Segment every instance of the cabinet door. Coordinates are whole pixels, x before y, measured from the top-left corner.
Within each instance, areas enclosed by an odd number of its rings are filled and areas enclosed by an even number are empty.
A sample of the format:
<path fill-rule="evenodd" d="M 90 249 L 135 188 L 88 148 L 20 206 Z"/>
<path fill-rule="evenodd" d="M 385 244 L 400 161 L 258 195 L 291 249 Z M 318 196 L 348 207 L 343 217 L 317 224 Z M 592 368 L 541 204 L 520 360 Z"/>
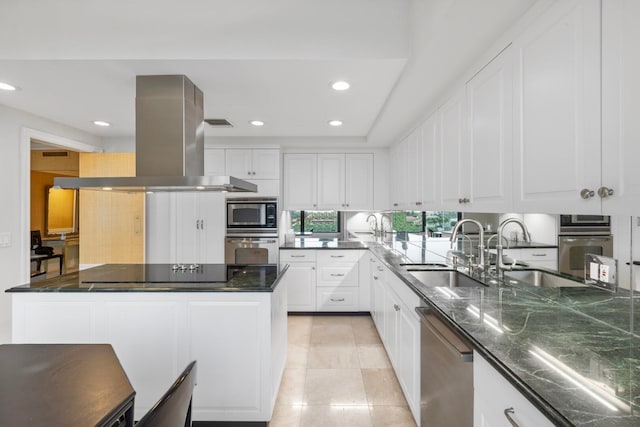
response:
<path fill-rule="evenodd" d="M 466 142 L 464 125 L 465 109 L 464 88 L 455 95 L 439 110 L 440 132 L 440 148 L 441 158 L 440 162 L 441 178 L 441 210 L 465 210 L 470 197 L 467 186 L 468 178 L 468 152 L 465 146 Z"/>
<path fill-rule="evenodd" d="M 145 241 L 145 259 L 147 263 L 172 263 L 176 262 L 175 219 L 176 193 L 155 193 L 146 195 L 145 202 L 145 222 L 146 226 Z"/>
<path fill-rule="evenodd" d="M 181 192 L 176 195 L 176 262 L 187 264 L 198 262 L 199 257 L 200 219 L 198 214 L 199 208 L 199 194 L 195 192 Z"/>
<path fill-rule="evenodd" d="M 514 155 L 514 208 L 516 212 L 581 213 L 600 213 L 600 198 L 581 199 L 581 189 L 597 190 L 600 185 L 600 87 L 600 0 L 570 0 L 554 3 L 515 40 L 512 47 L 515 58 L 514 79 Z"/>
<path fill-rule="evenodd" d="M 466 86 L 468 127 L 468 154 L 470 158 L 470 207 L 477 212 L 511 212 L 512 191 L 512 63 L 511 49 L 507 48 L 468 82 Z"/>
<path fill-rule="evenodd" d="M 640 157 L 640 121 L 637 116 L 640 109 L 640 52 L 637 45 L 640 38 L 640 2 L 633 0 L 613 0 L 603 2 L 602 17 L 603 56 L 602 71 L 603 87 L 602 98 L 602 135 L 602 185 L 614 190 L 614 194 L 602 200 L 603 214 L 640 215 L 640 169 L 637 164 Z"/>
<path fill-rule="evenodd" d="M 315 263 L 305 263 L 291 262 L 289 267 L 282 280 L 281 285 L 286 286 L 287 292 L 287 305 L 288 311 L 307 311 L 311 312 L 316 310 L 316 305 L 315 301 L 316 293 L 316 282 Z"/>
<path fill-rule="evenodd" d="M 407 167 L 408 145 L 408 140 L 406 139 L 392 147 L 391 152 L 392 159 L 391 180 L 391 194 L 392 210 L 406 209 L 408 205 L 407 198 L 407 182 L 408 174 Z"/>
<path fill-rule="evenodd" d="M 280 154 L 279 150 L 273 149 L 254 149 L 251 154 L 252 174 L 252 179 L 280 179 Z"/>
<path fill-rule="evenodd" d="M 422 131 L 421 164 L 418 166 L 421 171 L 419 178 L 422 182 L 420 199 L 422 203 L 421 210 L 440 210 L 439 201 L 440 179 L 441 179 L 438 160 L 439 152 L 438 115 L 434 113 L 422 126 Z"/>
<path fill-rule="evenodd" d="M 325 210 L 344 210 L 345 206 L 345 154 L 317 154 L 318 179 L 317 188 L 317 208 Z"/>
<path fill-rule="evenodd" d="M 401 304 L 398 319 L 398 341 L 397 354 L 399 370 L 397 375 L 403 389 L 410 408 L 416 420 L 420 420 L 420 322 L 413 312 L 409 312 L 413 309 Z"/>
<path fill-rule="evenodd" d="M 204 174 L 207 176 L 222 176 L 226 175 L 225 170 L 225 149 L 204 149 Z"/>
<path fill-rule="evenodd" d="M 554 425 L 541 413 L 480 355 L 474 351 L 473 362 L 474 402 L 474 427 L 485 427 L 517 425 L 523 427 L 544 427 Z M 506 408 L 512 408 L 513 412 L 509 414 L 516 424 L 508 422 L 505 413 Z"/>
<path fill-rule="evenodd" d="M 383 342 L 386 341 L 385 318 L 385 312 L 386 300 L 385 287 L 382 269 L 381 265 L 377 265 L 374 270 L 372 270 L 371 296 L 372 300 L 372 317 L 380 337 Z"/>
<path fill-rule="evenodd" d="M 252 150 L 246 149 L 225 149 L 225 156 L 226 174 L 232 176 L 242 179 L 249 179 L 254 177 L 252 166 Z"/>
<path fill-rule="evenodd" d="M 345 159 L 345 186 L 346 210 L 372 210 L 374 206 L 374 154 L 366 153 L 368 154 L 346 154 Z"/>
<path fill-rule="evenodd" d="M 384 342 L 387 353 L 396 373 L 399 372 L 399 367 L 397 355 L 398 324 L 399 320 L 400 301 L 393 291 L 391 291 L 385 282 L 385 297 L 386 303 L 384 307 L 385 335 L 386 340 Z"/>
<path fill-rule="evenodd" d="M 317 156 L 314 154 L 284 154 L 284 180 L 283 184 L 284 202 L 284 210 L 293 210 L 317 209 Z"/>
<path fill-rule="evenodd" d="M 423 168 L 421 163 L 422 159 L 422 128 L 419 127 L 412 132 L 407 139 L 407 182 L 406 186 L 407 196 L 407 208 L 413 210 L 422 210 L 422 200 L 423 172 Z"/>
<path fill-rule="evenodd" d="M 225 194 L 212 192 L 200 192 L 198 195 L 198 215 L 200 219 L 198 241 L 198 249 L 199 253 L 196 259 L 198 263 L 224 263 L 224 240 L 226 228 L 225 227 Z"/>

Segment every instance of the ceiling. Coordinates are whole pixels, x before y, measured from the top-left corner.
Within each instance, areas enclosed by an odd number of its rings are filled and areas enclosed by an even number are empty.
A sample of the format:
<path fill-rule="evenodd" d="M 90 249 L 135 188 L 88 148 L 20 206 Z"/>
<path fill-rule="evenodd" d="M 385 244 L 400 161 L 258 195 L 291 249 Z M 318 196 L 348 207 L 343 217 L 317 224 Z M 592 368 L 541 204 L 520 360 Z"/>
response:
<path fill-rule="evenodd" d="M 534 2 L 530 0 L 315 0 L 149 0 L 100 2 L 67 0 L 4 0 L 0 24 L 0 80 L 20 87 L 16 92 L 0 92 L 0 103 L 22 110 L 107 138 L 127 137 L 135 134 L 135 76 L 150 74 L 185 74 L 204 92 L 206 118 L 228 118 L 234 128 L 205 128 L 206 137 L 248 137 L 273 141 L 273 137 L 351 138 L 376 146 L 388 145 L 411 125 L 463 69 Z M 351 82 L 351 88 L 343 93 L 331 90 L 330 82 L 343 79 Z M 105 120 L 113 124 L 108 128 L 97 128 L 92 120 Z M 343 127 L 330 127 L 328 120 L 343 120 Z M 257 128 L 248 123 L 257 118 L 266 124 Z"/>

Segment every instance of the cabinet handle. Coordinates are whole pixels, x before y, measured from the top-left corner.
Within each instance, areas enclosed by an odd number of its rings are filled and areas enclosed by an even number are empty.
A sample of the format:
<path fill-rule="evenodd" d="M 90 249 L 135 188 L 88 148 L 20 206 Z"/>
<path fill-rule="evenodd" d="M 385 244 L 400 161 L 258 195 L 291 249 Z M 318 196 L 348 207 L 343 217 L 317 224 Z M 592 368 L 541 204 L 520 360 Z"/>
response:
<path fill-rule="evenodd" d="M 254 172 L 253 170 L 252 175 L 254 175 L 255 177 L 256 173 L 255 170 Z"/>
<path fill-rule="evenodd" d="M 393 203 L 393 206 L 396 207 L 398 206 L 398 203 Z"/>
<path fill-rule="evenodd" d="M 545 257 L 549 254 L 540 253 L 542 254 L 536 253 L 532 254 L 531 255 L 531 256 L 540 257 Z"/>
<path fill-rule="evenodd" d="M 317 269 L 315 267 L 311 267 L 312 272 L 313 271 Z"/>
<path fill-rule="evenodd" d="M 598 195 L 602 198 L 606 198 L 610 196 L 614 195 L 614 190 L 603 186 L 598 189 Z"/>
<path fill-rule="evenodd" d="M 334 258 L 344 258 L 344 255 L 332 255 L 329 257 Z"/>
<path fill-rule="evenodd" d="M 250 175 L 251 175 L 251 171 L 248 171 L 247 174 Z"/>
<path fill-rule="evenodd" d="M 332 298 L 329 300 L 336 302 L 342 302 L 346 300 L 343 298 Z"/>
<path fill-rule="evenodd" d="M 393 306 L 395 311 L 400 311 L 400 306 L 398 304 L 394 304 Z"/>
<path fill-rule="evenodd" d="M 421 206 L 422 204 L 422 202 L 416 202 L 415 205 L 417 206 Z"/>
<path fill-rule="evenodd" d="M 592 197 L 594 197 L 595 193 L 593 190 L 588 189 L 584 188 L 586 189 L 582 189 L 580 193 L 581 198 L 586 200 Z"/>
<path fill-rule="evenodd" d="M 199 220 L 196 220 L 196 229 L 199 230 L 200 228 Z"/>
<path fill-rule="evenodd" d="M 305 255 L 290 255 L 291 258 L 305 258 Z"/>
<path fill-rule="evenodd" d="M 512 416 L 510 415 L 515 413 L 515 411 L 513 407 L 509 407 L 504 410 L 504 414 L 511 426 L 515 427 L 519 427 L 518 423 L 511 417 Z"/>
<path fill-rule="evenodd" d="M 317 204 L 313 204 L 313 207 L 317 207 Z"/>
<path fill-rule="evenodd" d="M 342 207 L 345 207 L 345 204 L 341 204 Z"/>
<path fill-rule="evenodd" d="M 458 201 L 460 204 L 465 204 L 470 202 L 470 199 L 466 198 L 459 198 Z"/>
<path fill-rule="evenodd" d="M 140 216 L 136 216 L 134 219 L 134 234 L 138 235 L 141 233 L 142 229 L 141 217 Z M 66 242 L 65 245 L 66 247 Z"/>
<path fill-rule="evenodd" d="M 347 203 L 346 206 L 347 207 L 351 206 Z"/>
<path fill-rule="evenodd" d="M 379 271 L 383 271 L 384 270 L 381 266 L 377 266 L 377 270 Z"/>
<path fill-rule="evenodd" d="M 204 230 L 204 221 L 202 218 L 200 221 L 200 229 L 203 230 Z"/>
<path fill-rule="evenodd" d="M 374 275 L 373 275 L 373 279 L 376 280 L 380 279 L 376 276 Z"/>
<path fill-rule="evenodd" d="M 371 258 L 370 257 L 370 262 L 375 263 L 376 262 L 375 259 Z"/>
<path fill-rule="evenodd" d="M 330 276 L 333 277 L 342 277 L 346 274 L 340 273 L 331 273 Z"/>

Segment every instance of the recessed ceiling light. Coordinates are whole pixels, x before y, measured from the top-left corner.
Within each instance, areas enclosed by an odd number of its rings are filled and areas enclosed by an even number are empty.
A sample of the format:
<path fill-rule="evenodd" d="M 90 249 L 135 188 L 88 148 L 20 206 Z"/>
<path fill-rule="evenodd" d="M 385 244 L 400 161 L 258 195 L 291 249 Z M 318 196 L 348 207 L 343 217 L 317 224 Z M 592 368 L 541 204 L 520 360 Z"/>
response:
<path fill-rule="evenodd" d="M 104 121 L 98 120 L 96 120 L 92 123 L 98 126 L 107 127 L 111 126 L 111 123 Z"/>
<path fill-rule="evenodd" d="M 0 90 L 11 91 L 15 91 L 16 89 L 16 87 L 7 83 L 3 82 L 0 82 Z"/>
<path fill-rule="evenodd" d="M 339 127 L 337 126 L 342 126 L 343 122 L 339 120 L 332 120 L 328 122 L 330 126 Z"/>
<path fill-rule="evenodd" d="M 264 124 L 264 122 L 259 120 L 254 120 L 250 121 L 250 124 L 254 126 L 263 126 Z"/>
<path fill-rule="evenodd" d="M 336 81 L 331 84 L 331 86 L 334 90 L 339 91 L 344 91 L 350 88 L 350 84 L 348 82 L 344 81 Z"/>

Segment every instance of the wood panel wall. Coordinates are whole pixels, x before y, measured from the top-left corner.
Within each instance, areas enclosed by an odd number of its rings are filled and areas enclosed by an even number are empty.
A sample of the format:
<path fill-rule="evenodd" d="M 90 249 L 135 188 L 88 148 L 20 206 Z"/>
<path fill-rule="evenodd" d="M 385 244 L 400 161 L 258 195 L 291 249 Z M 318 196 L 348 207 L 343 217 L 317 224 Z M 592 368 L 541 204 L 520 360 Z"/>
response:
<path fill-rule="evenodd" d="M 56 175 L 50 173 L 31 171 L 30 198 L 30 222 L 31 230 L 40 230 L 43 237 L 46 236 L 45 227 L 45 210 L 46 188 L 53 185 L 53 180 Z"/>
<path fill-rule="evenodd" d="M 80 190 L 80 264 L 128 263 L 144 263 L 144 193 L 124 193 L 113 191 L 91 190 Z M 79 176 L 84 177 L 113 176 L 135 176 L 135 153 L 80 153 Z"/>

